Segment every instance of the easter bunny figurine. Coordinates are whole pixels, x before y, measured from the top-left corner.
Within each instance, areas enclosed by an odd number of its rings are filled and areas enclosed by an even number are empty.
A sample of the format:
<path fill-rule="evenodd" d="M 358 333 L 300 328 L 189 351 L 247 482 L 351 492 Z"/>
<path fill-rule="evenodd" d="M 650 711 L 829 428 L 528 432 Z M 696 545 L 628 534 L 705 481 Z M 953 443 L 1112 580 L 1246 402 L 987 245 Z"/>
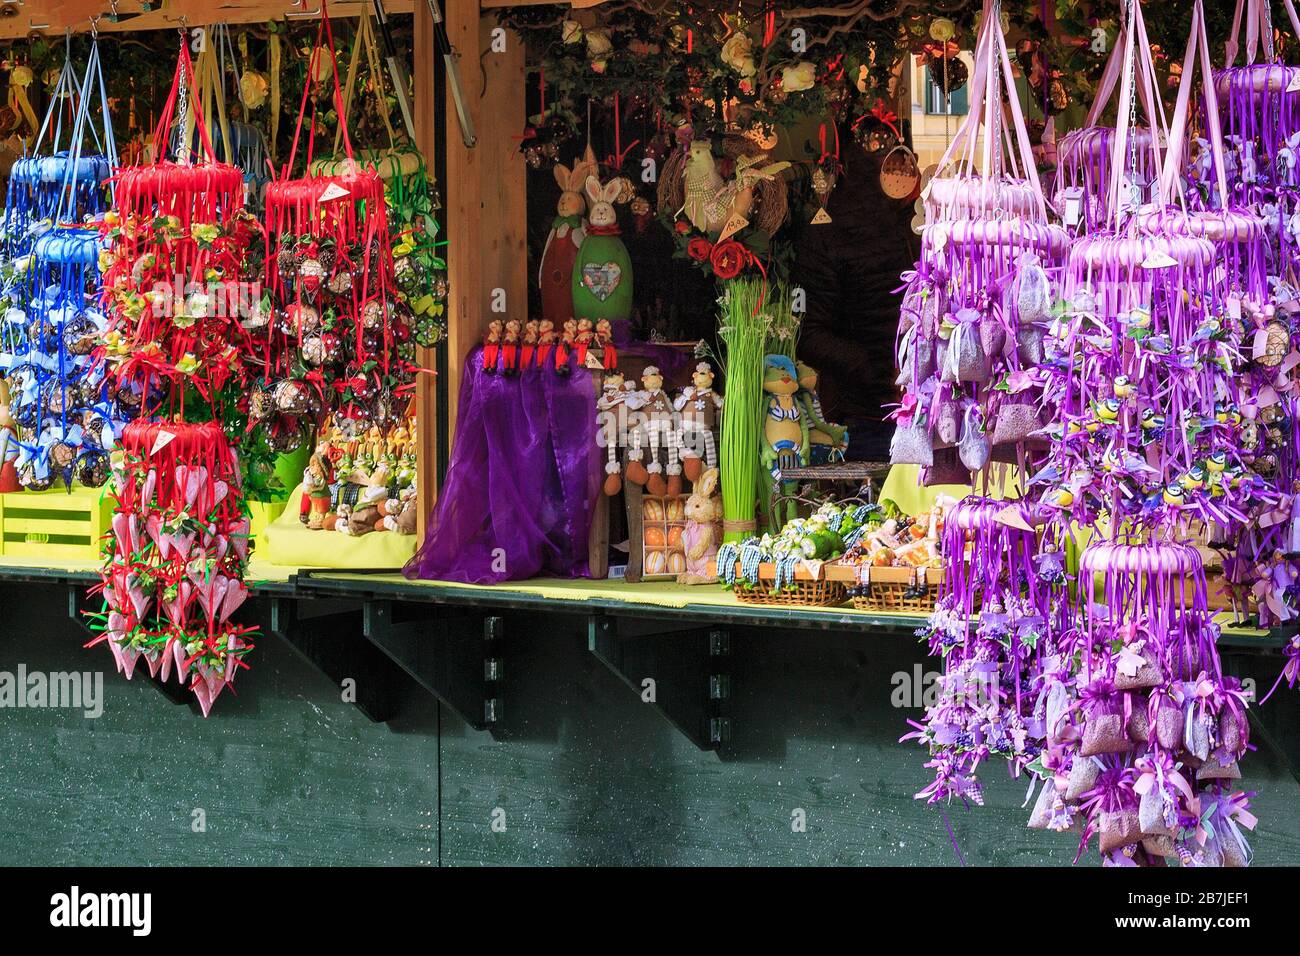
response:
<path fill-rule="evenodd" d="M 571 170 L 563 164 L 557 164 L 554 171 L 556 181 L 562 191 L 557 206 L 557 213 L 547 238 L 540 262 L 538 278 L 541 295 L 542 317 L 558 328 L 573 315 L 572 275 L 579 248 L 585 237 L 584 214 L 587 209 L 583 191 L 587 177 L 596 172 L 597 165 L 590 147 L 585 158 L 575 161 Z"/>
<path fill-rule="evenodd" d="M 591 203 L 585 236 L 578 251 L 577 260 L 572 276 L 573 316 L 579 319 L 615 321 L 629 319 L 632 307 L 633 283 L 631 260 L 620 236 L 614 205 L 627 186 L 626 179 L 616 177 L 603 186 L 593 174 L 586 179 L 586 191 Z"/>
<path fill-rule="evenodd" d="M 687 521 L 683 534 L 686 570 L 678 576 L 678 584 L 700 584 L 716 582 L 716 558 L 720 535 L 720 522 L 723 516 L 722 499 L 717 493 L 719 472 L 717 468 L 709 468 L 702 473 L 686 503 L 685 514 Z"/>

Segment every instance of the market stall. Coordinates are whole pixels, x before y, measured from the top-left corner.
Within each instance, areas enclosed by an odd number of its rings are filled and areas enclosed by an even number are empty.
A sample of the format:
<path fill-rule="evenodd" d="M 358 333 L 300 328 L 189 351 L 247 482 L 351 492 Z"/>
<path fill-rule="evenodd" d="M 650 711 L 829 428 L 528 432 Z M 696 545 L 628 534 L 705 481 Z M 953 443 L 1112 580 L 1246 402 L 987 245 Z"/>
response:
<path fill-rule="evenodd" d="M 899 736 L 923 747 L 918 799 L 976 804 L 995 756 L 1035 794 L 1029 827 L 1074 832 L 1108 864 L 1244 864 L 1250 729 L 1261 698 L 1224 667 L 1220 647 L 1283 648 L 1277 686 L 1297 683 L 1300 568 L 1295 399 L 1295 212 L 1294 7 L 1275 30 L 1268 3 L 1240 0 L 1229 18 L 1197 1 L 1157 26 L 1138 3 L 1073 5 L 1065 12 L 987 0 L 933 13 L 861 2 L 807 10 L 741 6 L 460 4 L 445 12 L 423 3 L 106 13 L 73 6 L 39 28 L 87 33 L 84 56 L 69 43 L 11 176 L 6 210 L 0 564 L 11 577 L 100 582 L 72 605 L 128 678 L 137 668 L 196 696 L 205 715 L 256 654 L 245 602 L 271 601 L 273 628 L 333 678 L 343 665 L 310 642 L 302 621 L 359 616 L 365 638 L 475 728 L 492 730 L 501 704 L 499 608 L 586 621 L 591 654 L 633 687 L 629 643 L 684 632 L 701 636 L 688 668 L 704 684 L 661 710 L 702 749 L 725 749 L 727 629 L 770 626 L 920 636 L 943 673 L 936 701 Z M 159 28 L 170 68 L 149 92 L 105 84 L 104 53 L 119 33 Z M 411 12 L 412 76 L 396 65 L 388 15 Z M 943 142 L 935 163 L 918 154 L 922 124 Z M 33 73 L 15 60 L 11 90 Z"/>

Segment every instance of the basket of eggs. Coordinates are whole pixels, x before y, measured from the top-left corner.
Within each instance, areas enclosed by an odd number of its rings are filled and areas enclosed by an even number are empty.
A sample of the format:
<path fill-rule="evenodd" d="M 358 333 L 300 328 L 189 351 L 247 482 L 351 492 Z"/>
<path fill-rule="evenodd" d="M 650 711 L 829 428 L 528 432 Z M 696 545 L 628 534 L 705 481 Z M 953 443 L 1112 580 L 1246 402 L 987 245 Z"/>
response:
<path fill-rule="evenodd" d="M 647 497 L 642 498 L 642 579 L 673 578 L 686 571 L 686 563 L 683 539 L 685 524 L 685 496 Z"/>
<path fill-rule="evenodd" d="M 933 611 L 945 574 L 939 543 L 942 533 L 944 516 L 950 503 L 941 498 L 933 508 L 915 516 L 889 519 L 862 537 L 838 562 L 840 566 L 851 569 L 853 580 L 847 590 L 853 607 L 860 610 L 913 613 L 928 613 Z"/>

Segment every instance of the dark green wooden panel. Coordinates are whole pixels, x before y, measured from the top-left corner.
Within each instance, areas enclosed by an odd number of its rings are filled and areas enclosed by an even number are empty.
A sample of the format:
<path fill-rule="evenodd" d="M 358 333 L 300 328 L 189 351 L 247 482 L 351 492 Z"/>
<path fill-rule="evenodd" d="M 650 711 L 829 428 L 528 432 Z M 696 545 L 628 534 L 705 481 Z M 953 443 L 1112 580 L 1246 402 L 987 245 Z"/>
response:
<path fill-rule="evenodd" d="M 400 718 L 389 725 L 371 723 L 330 684 L 277 638 L 263 634 L 250 670 L 238 678 L 239 697 L 222 696 L 206 722 L 186 705 L 172 703 L 139 674 L 130 683 L 114 672 L 111 656 L 102 648 L 81 649 L 87 635 L 67 619 L 64 590 L 31 585 L 0 588 L 0 670 L 13 671 L 21 661 L 32 671 L 104 669 L 105 709 L 97 720 L 66 710 L 0 710 L 0 860 L 16 864 L 407 864 L 436 864 L 437 780 L 436 706 L 411 686 Z M 207 833 L 191 832 L 191 813 L 196 806 L 205 809 Z"/>
<path fill-rule="evenodd" d="M 206 722 L 139 679 L 129 683 L 112 673 L 107 652 L 81 650 L 85 636 L 67 620 L 61 588 L 31 585 L 0 587 L 0 670 L 105 668 L 106 713 L 97 721 L 64 711 L 0 710 L 0 860 L 13 863 L 425 864 L 438 861 L 439 802 L 444 864 L 768 864 L 953 864 L 955 856 L 940 813 L 910 798 L 928 781 L 919 749 L 896 743 L 914 712 L 891 707 L 891 675 L 924 659 L 910 637 L 736 629 L 731 634 L 732 732 L 727 761 L 696 749 L 589 652 L 581 615 L 510 614 L 505 619 L 503 711 L 498 737 L 469 730 L 444 710 L 440 722 L 432 701 L 411 685 L 402 690 L 402 715 L 390 725 L 374 724 L 339 698 L 339 691 L 275 637 L 264 636 L 238 698 L 223 698 Z M 986 808 L 948 810 L 958 843 L 968 862 L 980 865 L 1067 865 L 1074 854 L 1072 840 L 1025 831 L 1024 786 L 990 765 Z M 1244 764 L 1262 826 L 1253 839 L 1259 865 L 1300 861 L 1300 790 L 1275 753 L 1262 743 Z M 1297 697 L 1281 691 L 1267 712 L 1279 737 L 1296 726 Z M 1239 655 L 1232 664 L 1270 682 L 1280 658 Z M 207 809 L 207 834 L 190 833 L 190 812 L 197 805 Z M 791 832 L 791 812 L 806 812 L 807 833 Z M 504 812 L 505 832 L 491 829 L 496 808 Z"/>
<path fill-rule="evenodd" d="M 891 707 L 891 675 L 924 659 L 912 639 L 811 632 L 733 631 L 730 660 L 733 687 L 731 756 L 725 762 L 692 746 L 615 676 L 591 658 L 577 620 L 571 619 L 566 633 L 538 633 L 536 616 L 506 618 L 504 719 L 499 740 L 443 722 L 443 858 L 445 863 L 754 865 L 843 864 L 872 865 L 951 865 L 957 860 L 940 812 L 911 797 L 928 782 L 920 749 L 896 743 L 913 711 Z M 986 771 L 987 806 L 968 810 L 956 805 L 947 811 L 964 858 L 972 865 L 1069 865 L 1076 849 L 1072 838 L 1026 831 L 1025 783 L 1010 780 L 1001 764 Z M 1274 754 L 1252 754 L 1243 784 L 1258 791 L 1257 864 L 1282 864 L 1300 861 L 1300 789 Z M 807 833 L 791 832 L 791 813 L 801 807 L 807 814 Z M 505 832 L 492 831 L 492 814 L 497 807 L 505 812 Z M 1272 669 L 1278 657 L 1255 659 Z"/>

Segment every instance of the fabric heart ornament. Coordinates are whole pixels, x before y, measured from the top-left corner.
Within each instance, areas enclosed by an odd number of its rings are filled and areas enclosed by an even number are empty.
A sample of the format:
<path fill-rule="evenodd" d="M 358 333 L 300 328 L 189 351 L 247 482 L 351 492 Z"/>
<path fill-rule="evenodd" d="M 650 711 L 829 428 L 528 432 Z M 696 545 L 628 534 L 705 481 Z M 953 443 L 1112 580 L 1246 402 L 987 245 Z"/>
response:
<path fill-rule="evenodd" d="M 140 585 L 138 575 L 130 575 L 127 579 L 127 594 L 135 613 L 137 621 L 143 621 L 145 617 L 152 598 Z"/>
<path fill-rule="evenodd" d="M 248 592 L 244 584 L 239 581 L 231 579 L 226 581 L 225 594 L 221 609 L 221 621 L 228 620 L 235 611 L 247 600 Z"/>
<path fill-rule="evenodd" d="M 140 656 L 140 652 L 133 648 L 122 646 L 120 650 L 121 671 L 128 680 L 132 679 L 134 670 Z"/>
<path fill-rule="evenodd" d="M 603 264 L 595 263 L 584 264 L 582 268 L 582 284 L 598 299 L 603 302 L 615 292 L 621 282 L 621 268 L 618 263 L 610 261 Z"/>
<path fill-rule="evenodd" d="M 176 669 L 177 679 L 183 681 L 191 667 L 188 663 L 188 656 L 183 642 L 174 638 L 169 645 L 172 654 Z"/>
<path fill-rule="evenodd" d="M 164 683 L 168 681 L 175 662 L 172 646 L 176 643 L 173 638 L 163 645 L 160 654 L 160 667 L 158 677 Z"/>
<path fill-rule="evenodd" d="M 144 652 L 143 658 L 149 671 L 151 678 L 157 678 L 165 659 L 170 659 L 166 655 L 156 650 Z"/>

